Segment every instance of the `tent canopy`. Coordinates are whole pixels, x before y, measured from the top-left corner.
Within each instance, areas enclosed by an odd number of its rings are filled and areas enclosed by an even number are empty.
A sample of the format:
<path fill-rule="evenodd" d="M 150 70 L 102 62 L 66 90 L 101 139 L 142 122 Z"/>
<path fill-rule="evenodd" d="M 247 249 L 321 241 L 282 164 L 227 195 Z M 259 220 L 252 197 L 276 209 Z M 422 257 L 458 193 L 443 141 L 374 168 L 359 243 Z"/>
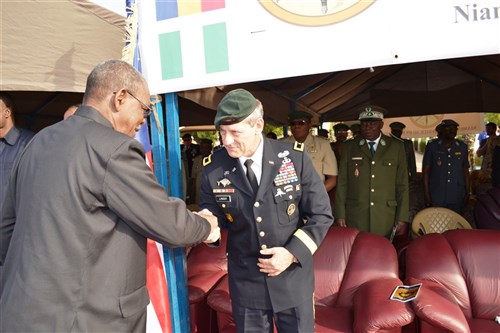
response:
<path fill-rule="evenodd" d="M 190 99 L 211 109 L 215 109 L 218 102 L 229 91 L 236 88 L 244 88 L 250 91 L 263 102 L 268 121 L 277 124 L 285 124 L 288 113 L 296 110 L 306 111 L 316 116 L 317 121 L 347 121 L 357 119 L 361 107 L 371 104 L 380 106 L 387 110 L 386 117 L 397 117 L 452 113 L 479 112 L 500 112 L 500 54 L 464 58 L 441 60 L 367 68 L 248 83 L 182 92 L 181 96 Z"/>
<path fill-rule="evenodd" d="M 359 107 L 369 104 L 379 105 L 388 111 L 387 117 L 395 117 L 447 113 L 480 112 L 500 112 L 500 54 L 450 59 L 358 69 L 238 84 L 179 92 L 180 126 L 212 124 L 216 107 L 221 98 L 230 90 L 241 87 L 250 91 L 264 103 L 267 122 L 277 125 L 286 124 L 288 113 L 296 109 L 312 113 L 317 121 L 344 121 L 356 119 Z M 120 58 L 124 42 L 125 18 L 86 0 L 42 1 L 31 0 L 19 2 L 3 2 L 1 26 L 2 36 L 0 90 L 9 91 L 13 95 L 17 110 L 17 122 L 36 131 L 59 120 L 68 106 L 81 102 L 87 75 L 96 64 L 109 58 Z"/>
<path fill-rule="evenodd" d="M 117 14 L 86 0 L 46 1 L 29 1 L 2 1 L 1 35 L 2 40 L 1 57 L 0 90 L 10 92 L 13 96 L 17 111 L 17 122 L 21 125 L 37 130 L 62 119 L 62 115 L 68 106 L 81 102 L 88 74 L 96 64 L 111 58 L 121 58 L 124 41 L 125 18 Z"/>

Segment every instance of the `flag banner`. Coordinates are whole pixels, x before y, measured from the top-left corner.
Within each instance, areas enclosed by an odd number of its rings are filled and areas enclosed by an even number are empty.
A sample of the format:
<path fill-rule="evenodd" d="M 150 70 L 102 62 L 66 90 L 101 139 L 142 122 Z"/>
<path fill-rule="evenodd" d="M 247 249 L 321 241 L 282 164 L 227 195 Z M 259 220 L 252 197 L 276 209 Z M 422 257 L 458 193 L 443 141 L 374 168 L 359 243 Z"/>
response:
<path fill-rule="evenodd" d="M 147 322 L 146 332 L 151 333 L 168 333 L 172 332 L 170 305 L 168 294 L 168 288 L 166 278 L 165 268 L 163 262 L 163 246 L 148 238 L 147 243 L 146 278 L 146 285 L 151 301 L 147 308 Z M 148 123 L 146 121 L 134 138 L 139 141 L 144 147 L 147 165 L 153 170 L 152 148 L 149 133 Z"/>
<path fill-rule="evenodd" d="M 149 131 L 147 121 L 140 129 L 136 134 L 135 139 L 137 140 L 143 144 L 146 157 L 146 161 L 149 167 L 154 171 L 153 165 L 151 143 L 149 137 Z"/>
<path fill-rule="evenodd" d="M 391 118 L 385 118 L 382 132 L 388 135 L 391 134 L 390 123 L 398 121 L 406 125 L 402 137 L 407 138 L 434 137 L 436 136 L 436 127 L 443 119 L 452 119 L 459 124 L 458 131 L 458 135 L 475 134 L 482 132 L 484 129 L 484 113 L 458 113 L 456 114 L 438 114 L 422 116 Z"/>
<path fill-rule="evenodd" d="M 500 53 L 500 0 L 479 0 L 472 3 L 462 0 L 435 1 L 431 0 L 414 1 L 388 0 L 348 0 L 340 2 L 329 0 L 224 0 L 139 0 L 140 43 L 143 71 L 153 93 L 165 93 L 231 84 L 360 68 L 480 55 Z"/>

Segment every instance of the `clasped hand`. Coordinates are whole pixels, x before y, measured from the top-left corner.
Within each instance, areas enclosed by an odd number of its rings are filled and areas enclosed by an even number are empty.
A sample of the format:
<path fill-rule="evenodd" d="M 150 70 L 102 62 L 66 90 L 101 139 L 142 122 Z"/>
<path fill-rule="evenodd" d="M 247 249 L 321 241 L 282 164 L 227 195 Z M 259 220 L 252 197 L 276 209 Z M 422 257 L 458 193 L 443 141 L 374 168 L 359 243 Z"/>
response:
<path fill-rule="evenodd" d="M 216 216 L 214 216 L 208 209 L 204 209 L 199 212 L 193 212 L 196 214 L 202 217 L 208 221 L 210 223 L 211 227 L 211 231 L 208 237 L 204 242 L 205 243 L 213 243 L 219 240 L 221 236 L 220 229 L 218 225 L 218 221 Z"/>
<path fill-rule="evenodd" d="M 294 262 L 294 258 L 293 254 L 289 252 L 286 248 L 282 247 L 276 247 L 267 249 L 263 250 L 260 250 L 260 254 L 265 255 L 271 255 L 271 257 L 266 259 L 260 257 L 257 264 L 261 272 L 268 274 L 268 276 L 276 276 L 280 274 L 290 266 Z"/>

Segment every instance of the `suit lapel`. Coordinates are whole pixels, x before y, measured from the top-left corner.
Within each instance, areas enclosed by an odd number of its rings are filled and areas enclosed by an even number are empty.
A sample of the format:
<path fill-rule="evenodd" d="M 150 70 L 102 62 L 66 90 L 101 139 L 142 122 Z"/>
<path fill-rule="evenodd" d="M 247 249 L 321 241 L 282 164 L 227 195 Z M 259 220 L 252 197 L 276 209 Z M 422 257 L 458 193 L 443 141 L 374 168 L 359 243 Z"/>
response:
<path fill-rule="evenodd" d="M 257 192 L 257 197 L 262 197 L 269 189 L 272 185 L 275 178 L 278 172 L 281 162 L 273 148 L 271 141 L 265 138 L 264 141 L 263 159 L 262 164 L 262 174 L 258 194 Z"/>
<path fill-rule="evenodd" d="M 360 139 L 358 142 L 359 150 L 365 155 L 368 160 L 372 160 L 374 158 L 371 153 L 366 140 L 364 139 Z"/>
<path fill-rule="evenodd" d="M 231 162 L 229 170 L 225 170 L 225 172 L 230 171 L 225 177 L 233 183 L 234 187 L 240 190 L 248 195 L 253 196 L 253 191 L 250 184 L 246 178 L 246 174 L 239 162 L 238 158 L 231 158 Z"/>
<path fill-rule="evenodd" d="M 387 140 L 388 137 L 384 135 L 382 135 L 382 136 L 377 147 L 376 153 L 375 156 L 378 160 L 379 159 L 388 151 L 389 147 L 389 140 Z"/>

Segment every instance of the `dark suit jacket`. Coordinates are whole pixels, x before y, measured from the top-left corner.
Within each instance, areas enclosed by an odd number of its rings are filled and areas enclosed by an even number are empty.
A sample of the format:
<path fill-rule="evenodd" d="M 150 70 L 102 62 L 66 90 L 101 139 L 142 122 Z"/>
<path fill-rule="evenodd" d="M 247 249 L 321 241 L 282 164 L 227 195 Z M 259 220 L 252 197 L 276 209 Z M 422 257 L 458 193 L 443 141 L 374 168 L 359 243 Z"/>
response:
<path fill-rule="evenodd" d="M 71 117 L 39 132 L 27 147 L 14 167 L 13 177 L 8 187 L 3 216 L 0 222 L 0 263 L 4 265 L 0 285 L 0 332 L 145 332 L 146 310 L 149 299 L 146 287 L 146 237 L 168 245 L 176 246 L 193 245 L 204 240 L 209 234 L 210 226 L 204 219 L 188 212 L 183 201 L 168 197 L 163 187 L 159 185 L 144 161 L 144 150 L 139 142 L 112 129 L 111 124 L 92 108 L 83 106 Z"/>
<path fill-rule="evenodd" d="M 333 222 L 328 196 L 324 186 L 313 166 L 310 158 L 307 153 L 295 150 L 293 144 L 264 138 L 264 144 L 261 182 L 255 198 L 250 185 L 238 160 L 230 157 L 225 149 L 221 149 L 206 159 L 203 173 L 201 199 L 201 207 L 210 209 L 229 231 L 227 244 L 229 279 L 230 290 L 232 301 L 248 307 L 281 311 L 298 305 L 312 297 L 314 280 L 312 255 L 323 239 L 328 229 Z M 260 256 L 259 250 L 264 247 L 286 247 L 298 260 L 300 264 L 293 264 L 277 277 L 270 277 L 258 271 L 257 260 Z"/>
<path fill-rule="evenodd" d="M 382 135 L 375 154 L 373 158 L 365 140 L 360 137 L 345 142 L 341 160 L 338 181 L 336 191 L 336 217 L 345 219 L 348 226 L 385 236 L 390 235 L 394 220 L 409 221 L 409 190 L 407 164 L 404 145 L 401 141 Z"/>

